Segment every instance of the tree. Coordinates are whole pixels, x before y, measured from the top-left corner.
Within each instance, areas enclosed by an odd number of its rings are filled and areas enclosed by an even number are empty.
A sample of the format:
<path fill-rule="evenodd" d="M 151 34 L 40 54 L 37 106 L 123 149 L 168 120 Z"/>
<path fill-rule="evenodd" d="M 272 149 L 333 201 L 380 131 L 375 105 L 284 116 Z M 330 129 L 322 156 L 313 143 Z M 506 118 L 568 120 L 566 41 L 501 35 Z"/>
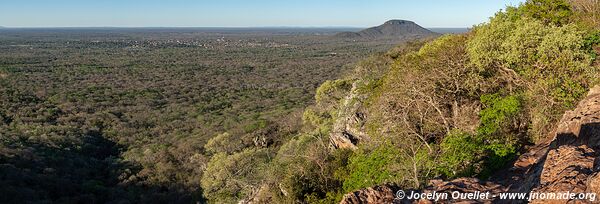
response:
<path fill-rule="evenodd" d="M 201 180 L 201 184 L 205 197 L 214 203 L 235 203 L 240 200 L 245 199 L 255 194 L 265 177 L 266 165 L 269 161 L 269 152 L 265 149 L 246 149 L 241 152 L 230 155 L 223 153 L 218 153 L 212 157 L 207 167 Z"/>

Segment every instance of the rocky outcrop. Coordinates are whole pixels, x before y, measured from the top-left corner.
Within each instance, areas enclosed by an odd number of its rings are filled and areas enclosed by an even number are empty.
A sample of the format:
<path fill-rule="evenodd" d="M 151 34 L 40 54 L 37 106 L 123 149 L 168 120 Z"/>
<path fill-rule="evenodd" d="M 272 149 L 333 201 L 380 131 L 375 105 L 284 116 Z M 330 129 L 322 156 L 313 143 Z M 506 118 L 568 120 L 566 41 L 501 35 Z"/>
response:
<path fill-rule="evenodd" d="M 357 86 L 357 82 L 354 82 L 349 94 L 343 99 L 341 107 L 338 110 L 336 117 L 337 118 L 333 125 L 332 131 L 330 134 L 330 140 L 332 145 L 336 148 L 340 148 L 357 149 L 356 145 L 361 141 L 368 140 L 369 138 L 364 130 L 365 114 L 359 111 L 361 104 L 365 97 L 365 96 L 358 93 Z"/>
<path fill-rule="evenodd" d="M 380 186 L 371 187 L 350 193 L 345 195 L 342 199 L 341 203 L 346 204 L 372 203 L 397 203 L 398 201 L 396 198 L 395 193 L 400 189 L 391 185 L 382 185 Z"/>
<path fill-rule="evenodd" d="M 461 178 L 453 181 L 432 180 L 430 183 L 429 188 L 418 190 L 403 190 L 406 196 L 413 193 L 418 194 L 445 193 L 449 195 L 453 192 L 470 193 L 485 192 L 489 192 L 492 194 L 506 191 L 505 187 L 492 182 L 484 182 L 474 178 Z M 375 203 L 418 203 L 422 204 L 437 203 L 448 201 L 449 204 L 453 202 L 449 200 L 439 200 L 436 202 L 433 200 L 421 200 L 415 201 L 405 198 L 401 200 L 397 194 L 400 188 L 390 184 L 386 185 L 382 185 L 359 190 L 345 195 L 340 204 L 352 204 Z M 480 200 L 472 200 L 472 202 L 479 203 L 491 202 L 491 200 L 486 200 L 482 199 Z"/>
<path fill-rule="evenodd" d="M 497 194 L 506 191 L 506 187 L 493 182 L 487 181 L 482 181 L 476 178 L 460 178 L 455 180 L 451 181 L 434 180 L 430 181 L 430 185 L 426 188 L 421 191 L 424 193 L 445 193 L 451 197 L 452 192 L 469 193 L 488 192 L 491 194 Z M 491 202 L 491 199 L 480 198 L 482 199 L 466 200 L 462 202 L 482 203 Z M 433 203 L 433 201 L 424 199 L 419 201 L 419 203 Z M 448 201 L 448 203 L 452 203 L 451 199 L 446 199 L 435 202 L 438 203 Z"/>
<path fill-rule="evenodd" d="M 539 181 L 532 190 L 536 192 L 569 192 L 580 193 L 589 192 L 599 194 L 598 188 L 597 172 L 599 171 L 597 162 L 600 151 L 600 87 L 596 87 L 589 92 L 587 99 L 582 100 L 575 110 L 566 112 L 560 122 L 554 134 L 554 138 L 548 146 L 547 154 L 539 160 L 544 161 L 540 169 L 535 170 L 536 174 L 528 175 L 538 177 Z M 536 200 L 531 203 L 547 203 L 549 200 Z"/>
<path fill-rule="evenodd" d="M 473 178 L 462 178 L 451 181 L 445 181 L 435 180 L 418 192 L 472 192 L 476 191 L 489 192 L 496 195 L 507 192 L 519 192 L 524 193 L 535 192 L 558 193 L 595 193 L 600 196 L 600 85 L 590 90 L 586 98 L 579 103 L 576 109 L 565 113 L 554 131 L 550 135 L 549 139 L 529 148 L 528 152 L 520 156 L 515 162 L 512 168 L 499 172 L 488 181 L 483 182 Z M 380 198 L 394 196 L 394 192 L 387 191 L 385 186 L 358 191 L 346 195 L 341 203 L 381 203 L 379 202 L 370 202 L 368 198 L 375 197 Z M 588 199 L 532 199 L 530 203 L 593 203 Z M 468 203 L 512 203 L 519 202 L 526 203 L 526 200 L 501 200 L 497 197 L 487 200 L 459 200 Z M 431 203 L 427 200 L 419 200 L 412 203 Z M 372 192 L 377 189 L 382 189 L 385 191 Z M 385 203 L 391 203 L 387 199 Z M 398 202 L 408 202 L 406 201 L 394 201 Z"/>

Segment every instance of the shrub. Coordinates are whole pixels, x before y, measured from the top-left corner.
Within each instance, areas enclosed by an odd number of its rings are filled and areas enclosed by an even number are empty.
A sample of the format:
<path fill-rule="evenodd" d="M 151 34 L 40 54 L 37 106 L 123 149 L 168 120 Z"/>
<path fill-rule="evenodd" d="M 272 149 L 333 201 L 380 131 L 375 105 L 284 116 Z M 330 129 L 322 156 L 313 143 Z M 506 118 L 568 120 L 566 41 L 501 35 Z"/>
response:
<path fill-rule="evenodd" d="M 245 149 L 244 151 L 232 155 L 228 155 L 224 153 L 219 153 L 213 156 L 208 163 L 201 180 L 201 184 L 205 197 L 214 203 L 234 203 L 251 195 L 254 189 L 258 188 L 265 175 L 260 173 L 265 170 L 266 165 L 269 161 L 269 155 L 266 149 Z"/>
<path fill-rule="evenodd" d="M 587 35 L 584 40 L 583 45 L 583 50 L 587 51 L 589 54 L 592 61 L 596 60 L 598 54 L 593 48 L 599 44 L 600 44 L 600 31 L 597 31 Z"/>
<path fill-rule="evenodd" d="M 212 138 L 207 142 L 205 146 L 204 146 L 207 152 L 214 154 L 222 153 L 231 154 L 235 152 L 239 151 L 244 148 L 244 146 L 242 142 L 243 141 L 238 138 L 234 138 L 231 134 L 227 133 L 222 133 Z"/>
<path fill-rule="evenodd" d="M 519 126 L 521 120 L 525 120 L 522 116 L 522 97 L 519 95 L 512 95 L 501 97 L 500 94 L 490 94 L 481 96 L 481 101 L 484 105 L 484 109 L 480 111 L 481 121 L 480 127 L 477 130 L 478 135 L 481 139 L 486 141 L 483 148 L 488 152 L 488 160 L 485 165 L 488 171 L 494 170 L 504 165 L 516 153 L 517 145 L 517 141 L 523 136 L 519 135 L 521 126 Z"/>
<path fill-rule="evenodd" d="M 556 121 L 565 110 L 572 108 L 583 95 L 597 80 L 597 67 L 590 66 L 593 57 L 590 53 L 588 44 L 593 44 L 595 38 L 589 37 L 576 25 L 563 23 L 546 25 L 544 21 L 531 17 L 515 17 L 515 13 L 522 12 L 532 8 L 523 7 L 507 9 L 507 12 L 498 13 L 489 23 L 477 26 L 467 46 L 467 53 L 472 65 L 491 76 L 498 78 L 506 83 L 493 89 L 492 93 L 504 88 L 509 94 L 520 92 L 525 96 L 523 104 L 530 117 L 531 125 L 529 132 L 531 138 L 540 138 L 547 134 L 551 124 Z M 526 5 L 543 4 L 538 1 L 529 1 Z M 484 126 L 482 130 L 487 132 L 486 128 L 493 128 L 493 126 Z"/>
<path fill-rule="evenodd" d="M 561 25 L 566 24 L 570 21 L 570 17 L 574 14 L 573 13 L 571 6 L 567 1 L 563 0 L 528 0 L 518 9 L 522 12 L 524 16 L 531 17 L 538 19 L 542 21 L 546 24 Z"/>
<path fill-rule="evenodd" d="M 506 164 L 515 154 L 518 146 L 517 140 L 522 136 L 518 135 L 520 126 L 514 127 L 522 118 L 522 97 L 518 95 L 501 96 L 500 93 L 482 95 L 480 100 L 484 107 L 480 112 L 480 124 L 475 134 L 472 134 L 456 129 L 450 132 L 445 136 L 440 144 L 441 153 L 439 161 L 438 170 L 441 174 L 449 178 L 478 175 L 482 177 L 487 177 L 490 173 Z"/>
<path fill-rule="evenodd" d="M 349 91 L 353 83 L 349 80 L 345 80 L 339 79 L 341 80 L 328 80 L 323 83 L 316 91 L 315 98 L 317 103 L 331 102 L 335 103 L 343 97 L 343 95 Z"/>
<path fill-rule="evenodd" d="M 481 102 L 485 108 L 480 111 L 481 123 L 480 127 L 478 129 L 478 134 L 482 136 L 488 137 L 492 137 L 499 133 L 505 133 L 511 131 L 510 126 L 512 118 L 516 116 L 521 110 L 521 99 L 519 95 L 514 95 L 502 97 L 498 94 L 488 94 L 481 96 Z"/>
<path fill-rule="evenodd" d="M 400 153 L 397 147 L 389 145 L 382 145 L 369 152 L 363 151 L 359 151 L 350 157 L 347 169 L 348 176 L 345 179 L 343 183 L 343 189 L 347 192 L 383 183 L 396 181 L 397 178 L 401 176 L 401 173 L 395 170 L 394 166 L 398 164 L 400 160 Z"/>
<path fill-rule="evenodd" d="M 335 150 L 329 149 L 327 136 L 316 134 L 300 134 L 283 145 L 271 165 L 272 169 L 268 181 L 276 190 L 275 194 L 280 194 L 284 192 L 285 196 L 280 196 L 274 199 L 274 203 L 292 203 L 296 202 L 321 203 L 329 203 L 338 202 L 343 194 L 341 186 L 340 178 L 334 174 L 337 170 L 347 165 L 348 158 L 351 151 L 342 149 Z"/>
<path fill-rule="evenodd" d="M 470 134 L 457 129 L 456 129 L 445 136 L 440 145 L 442 153 L 439 160 L 438 171 L 443 175 L 449 178 L 454 178 L 462 176 L 469 176 L 475 173 L 474 165 L 480 158 L 483 153 L 483 141 L 475 135 Z"/>

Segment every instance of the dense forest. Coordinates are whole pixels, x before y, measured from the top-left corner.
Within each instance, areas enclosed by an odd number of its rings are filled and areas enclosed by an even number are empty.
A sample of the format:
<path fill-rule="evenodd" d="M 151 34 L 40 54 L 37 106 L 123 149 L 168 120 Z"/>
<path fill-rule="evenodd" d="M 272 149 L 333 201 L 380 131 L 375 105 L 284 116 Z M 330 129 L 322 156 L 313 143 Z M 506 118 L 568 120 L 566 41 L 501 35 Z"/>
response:
<path fill-rule="evenodd" d="M 211 34 L 157 32 L 150 36 L 134 32 L 43 32 L 13 31 L 0 34 L 0 196 L 1 203 L 41 202 L 80 203 L 192 203 L 336 203 L 348 192 L 375 185 L 389 183 L 408 189 L 420 188 L 433 178 L 451 179 L 466 176 L 490 178 L 531 145 L 544 139 L 564 112 L 573 108 L 589 89 L 599 83 L 600 2 L 593 0 L 529 0 L 517 6 L 508 7 L 468 32 L 406 42 L 348 40 L 309 35 Z"/>
<path fill-rule="evenodd" d="M 303 108 L 312 103 L 315 89 L 326 80 L 336 78 L 351 69 L 347 65 L 372 53 L 388 49 L 399 41 L 350 41 L 332 38 L 332 31 L 279 31 L 243 32 L 234 30 L 212 31 L 153 29 L 144 30 L 136 29 L 9 29 L 0 31 L 0 187 L 0 203 L 45 202 L 72 203 L 163 203 L 167 202 L 186 203 L 205 200 L 199 183 L 214 151 L 222 151 L 219 142 L 206 143 L 214 137 L 231 146 L 231 153 L 237 148 L 278 146 L 298 132 L 301 126 L 300 119 Z"/>

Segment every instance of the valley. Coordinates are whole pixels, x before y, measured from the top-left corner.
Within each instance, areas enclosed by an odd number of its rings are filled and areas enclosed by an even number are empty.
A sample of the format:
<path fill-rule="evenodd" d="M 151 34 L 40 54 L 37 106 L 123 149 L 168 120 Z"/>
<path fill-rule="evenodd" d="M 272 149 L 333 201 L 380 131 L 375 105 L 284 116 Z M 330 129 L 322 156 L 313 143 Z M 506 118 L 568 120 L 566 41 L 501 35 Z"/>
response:
<path fill-rule="evenodd" d="M 44 15 L 32 22 L 31 13 L 8 11 L 15 20 L 0 19 L 0 24 L 17 26 L 0 28 L 0 203 L 227 203 L 250 204 L 273 203 L 323 204 L 438 203 L 595 203 L 600 190 L 600 102 L 600 0 L 530 0 L 503 2 L 480 1 L 348 2 L 245 2 L 179 2 L 178 6 L 155 1 L 137 4 L 60 2 L 45 6 L 66 12 L 63 16 L 40 9 Z M 370 27 L 260 27 L 264 25 L 361 25 L 376 20 L 381 24 Z M 129 13 L 130 9 L 142 6 L 156 13 Z M 20 1 L 5 5 L 16 10 L 23 5 Z M 70 13 L 77 8 L 91 13 Z M 107 18 L 106 11 L 121 18 Z M 189 24 L 207 27 L 176 27 Z M 470 28 L 451 28 L 462 24 Z M 438 27 L 427 29 L 419 24 Z"/>
<path fill-rule="evenodd" d="M 371 54 L 384 51 L 409 39 L 355 40 L 335 38 L 336 29 L 272 29 L 114 28 L 8 29 L 0 31 L 0 137 L 3 143 L 0 147 L 2 184 L 12 196 L 2 198 L 1 202 L 12 202 L 17 200 L 75 202 L 91 199 L 97 203 L 126 201 L 145 202 L 185 202 L 201 199 L 200 178 L 211 156 L 204 147 L 209 139 L 222 134 L 231 134 L 231 139 L 241 147 L 277 148 L 300 130 L 302 110 L 312 102 L 316 88 L 325 81 L 340 77 L 351 70 L 352 64 Z"/>

